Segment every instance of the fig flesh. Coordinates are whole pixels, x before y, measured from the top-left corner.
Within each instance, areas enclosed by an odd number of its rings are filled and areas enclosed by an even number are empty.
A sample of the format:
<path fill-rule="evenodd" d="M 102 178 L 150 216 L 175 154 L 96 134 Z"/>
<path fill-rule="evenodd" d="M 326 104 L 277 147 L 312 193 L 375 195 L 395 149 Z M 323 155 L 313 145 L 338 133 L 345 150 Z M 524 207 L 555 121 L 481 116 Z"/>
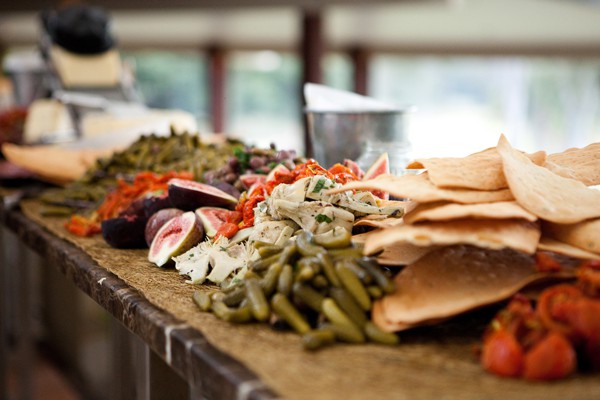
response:
<path fill-rule="evenodd" d="M 223 208 L 215 207 L 199 207 L 195 212 L 198 217 L 202 223 L 206 236 L 212 238 L 215 236 L 218 230 L 223 224 L 227 222 L 227 217 L 232 211 Z"/>
<path fill-rule="evenodd" d="M 171 219 L 164 224 L 156 234 L 151 244 L 148 256 L 148 260 L 160 267 L 167 266 L 173 257 L 182 254 L 200 242 L 204 236 L 204 231 L 202 225 L 194 212 L 189 211 Z"/>
<path fill-rule="evenodd" d="M 234 208 L 238 201 L 235 197 L 213 186 L 193 181 L 174 178 L 169 181 L 168 188 L 168 194 L 172 207 L 178 208 L 187 211 L 191 211 L 203 206 L 217 207 Z"/>
<path fill-rule="evenodd" d="M 258 182 L 262 183 L 263 185 L 266 181 L 266 175 L 262 174 L 257 174 L 247 173 L 239 176 L 239 178 L 242 183 L 246 189 L 248 189 L 254 184 Z"/>
<path fill-rule="evenodd" d="M 368 180 L 373 179 L 381 175 L 390 173 L 388 152 L 386 152 L 381 154 L 375 162 L 371 166 L 364 175 L 362 179 L 364 181 Z M 382 199 L 387 200 L 390 198 L 389 193 L 387 192 L 377 190 L 373 190 L 372 193 L 376 196 Z"/>
<path fill-rule="evenodd" d="M 147 218 L 137 215 L 124 215 L 102 221 L 101 225 L 102 235 L 104 239 L 110 246 L 122 249 L 143 248 L 147 247 L 144 234 L 145 228 L 147 222 Z"/>
<path fill-rule="evenodd" d="M 149 248 L 156 234 L 163 225 L 171 219 L 180 215 L 183 214 L 183 211 L 175 208 L 163 208 L 151 215 L 146 224 L 145 229 L 145 240 Z"/>

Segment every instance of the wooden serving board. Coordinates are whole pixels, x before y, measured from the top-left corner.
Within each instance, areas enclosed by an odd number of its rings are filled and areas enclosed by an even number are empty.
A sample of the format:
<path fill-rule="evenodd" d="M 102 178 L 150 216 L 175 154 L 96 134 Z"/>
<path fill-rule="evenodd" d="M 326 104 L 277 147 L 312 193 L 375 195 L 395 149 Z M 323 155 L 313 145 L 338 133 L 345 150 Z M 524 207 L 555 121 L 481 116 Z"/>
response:
<path fill-rule="evenodd" d="M 69 235 L 63 228 L 64 220 L 45 218 L 39 215 L 39 203 L 25 202 L 22 208 L 25 215 L 58 236 L 78 246 L 102 267 L 113 273 L 141 293 L 153 304 L 200 331 L 212 345 L 239 361 L 251 370 L 272 390 L 285 398 L 296 399 L 500 399 L 600 399 L 600 380 L 597 374 L 579 375 L 558 382 L 542 383 L 500 378 L 487 374 L 481 369 L 474 351 L 479 342 L 481 332 L 496 310 L 492 309 L 481 310 L 434 327 L 423 328 L 401 334 L 401 344 L 393 347 L 369 344 L 361 345 L 338 344 L 316 352 L 303 351 L 299 335 L 274 331 L 264 324 L 232 325 L 216 319 L 212 314 L 199 312 L 190 297 L 197 287 L 184 283 L 185 279 L 174 270 L 161 269 L 146 261 L 146 250 L 118 250 L 110 248 L 101 238 L 78 238 Z"/>

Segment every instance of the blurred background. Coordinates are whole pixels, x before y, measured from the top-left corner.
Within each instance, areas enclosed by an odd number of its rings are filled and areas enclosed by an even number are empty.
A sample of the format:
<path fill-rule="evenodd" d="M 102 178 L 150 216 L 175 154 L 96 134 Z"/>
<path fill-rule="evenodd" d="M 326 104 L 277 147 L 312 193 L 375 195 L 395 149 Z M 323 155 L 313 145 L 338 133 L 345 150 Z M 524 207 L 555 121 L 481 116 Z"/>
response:
<path fill-rule="evenodd" d="M 600 2 L 593 0 L 425 0 L 421 1 L 203 0 L 156 0 L 149 2 L 107 0 L 90 3 L 104 7 L 111 19 L 111 28 L 124 64 L 132 72 L 144 103 L 151 107 L 183 110 L 193 115 L 201 132 L 225 132 L 261 146 L 271 143 L 303 150 L 303 101 L 300 88 L 303 81 L 319 82 L 332 87 L 361 93 L 405 107 L 414 106 L 405 123 L 415 156 L 463 155 L 494 145 L 502 132 L 520 149 L 558 151 L 571 146 L 581 146 L 598 139 L 600 128 Z M 39 12 L 51 6 L 43 0 L 4 1 L 0 6 L 0 52 L 6 57 L 16 53 L 37 51 L 40 34 Z"/>
<path fill-rule="evenodd" d="M 3 68 L 0 85 L 0 141 L 19 141 L 10 134 L 22 128 L 24 114 L 37 115 L 37 121 L 25 128 L 33 142 L 62 139 L 44 135 L 50 120 L 55 133 L 85 133 L 89 138 L 102 131 L 117 133 L 128 127 L 136 132 L 158 129 L 168 115 L 187 129 L 197 129 L 201 134 L 222 133 L 266 148 L 270 143 L 304 152 L 307 141 L 302 85 L 309 81 L 365 95 L 408 109 L 404 127 L 412 148 L 412 157 L 461 156 L 495 145 L 502 132 L 521 150 L 555 152 L 600 140 L 600 0 L 420 0 L 387 1 L 359 0 L 109 0 L 90 2 L 105 12 L 113 43 L 102 62 L 120 67 L 111 81 L 99 82 L 95 67 L 85 64 L 88 55 L 73 58 L 61 53 L 53 54 L 41 17 L 74 3 L 43 0 L 0 1 L 0 55 Z M 20 346 L 19 325 L 27 324 L 28 340 L 51 344 L 53 357 L 41 357 L 36 367 L 35 389 L 21 384 L 21 398 L 60 399 L 118 399 L 115 387 L 131 385 L 124 358 L 134 359 L 139 343 L 103 309 L 32 253 L 17 254 L 17 238 L 7 232 L 0 237 L 5 258 L 18 273 L 24 256 L 33 269 L 33 298 L 24 303 L 5 305 L 1 312 L 10 311 L 7 320 L 12 323 L 14 359 L 9 365 L 9 389 L 17 387 L 18 377 L 31 375 L 30 365 L 21 361 L 32 356 L 32 347 Z M 78 109 L 61 109 L 38 101 L 50 97 L 62 104 L 114 111 L 110 122 L 97 115 L 82 119 Z M 184 382 L 164 367 L 159 376 L 173 390 L 164 398 L 177 398 L 176 389 L 186 390 Z M 55 74 L 80 62 L 85 63 L 56 80 Z M 33 314 L 33 322 L 20 318 L 21 312 Z M 79 91 L 81 79 L 92 89 Z M 147 109 L 154 110 L 149 125 Z M 12 293 L 10 298 L 17 298 L 24 293 Z"/>

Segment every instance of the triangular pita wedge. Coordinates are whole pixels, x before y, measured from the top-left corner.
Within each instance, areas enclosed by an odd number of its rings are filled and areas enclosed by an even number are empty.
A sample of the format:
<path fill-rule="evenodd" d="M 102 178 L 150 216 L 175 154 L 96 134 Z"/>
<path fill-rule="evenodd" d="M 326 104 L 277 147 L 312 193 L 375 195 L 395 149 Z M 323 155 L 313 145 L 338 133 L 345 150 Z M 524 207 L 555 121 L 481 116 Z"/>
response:
<path fill-rule="evenodd" d="M 377 262 L 382 265 L 391 266 L 403 266 L 413 263 L 429 252 L 438 248 L 438 246 L 417 246 L 407 242 L 402 243 L 396 243 L 383 249 L 381 253 L 377 255 Z M 364 244 L 369 237 L 378 231 L 372 231 L 370 232 L 354 235 L 352 239 L 354 243 Z"/>
<path fill-rule="evenodd" d="M 364 226 L 376 228 L 385 228 L 398 225 L 403 223 L 402 218 L 391 218 L 385 215 L 368 215 L 368 216 L 355 220 L 354 225 L 356 227 Z"/>
<path fill-rule="evenodd" d="M 510 248 L 531 254 L 535 252 L 540 236 L 540 230 L 537 224 L 518 220 L 481 220 L 466 219 L 464 220 L 437 222 L 427 222 L 416 224 L 406 224 L 370 233 L 365 243 L 364 251 L 367 255 L 376 253 L 380 250 L 399 243 L 410 243 L 414 245 L 423 247 L 435 245 L 439 246 L 459 244 L 469 244 L 485 248 L 494 249 Z"/>
<path fill-rule="evenodd" d="M 397 324 L 416 325 L 434 320 L 452 317 L 464 312 L 506 299 L 528 284 L 553 277 L 562 278 L 573 277 L 573 271 L 563 271 L 559 273 L 543 273 L 537 272 L 533 257 L 510 250 L 497 251 L 481 249 L 468 246 L 453 246 L 434 251 L 425 256 L 415 263 L 403 269 L 395 278 L 396 292 L 385 297 L 381 301 L 384 313 L 383 320 L 387 322 L 383 328 Z"/>
<path fill-rule="evenodd" d="M 380 265 L 391 266 L 402 266 L 412 264 L 428 253 L 440 247 L 436 246 L 428 246 L 426 247 L 416 246 L 410 243 L 398 243 L 394 245 L 384 248 L 383 252 L 376 257 L 377 261 Z"/>
<path fill-rule="evenodd" d="M 88 149 L 78 150 L 66 149 L 54 146 L 22 146 L 6 143 L 2 147 L 2 151 L 6 158 L 12 163 L 35 173 L 43 179 L 47 180 L 54 183 L 64 184 L 78 179 L 82 177 L 87 169 L 94 165 L 98 158 L 111 155 L 115 149 Z"/>
<path fill-rule="evenodd" d="M 564 177 L 578 180 L 588 186 L 600 185 L 600 141 L 589 145 L 583 148 L 572 148 L 560 153 L 548 155 L 544 166 L 557 174 Z"/>
<path fill-rule="evenodd" d="M 422 174 L 416 175 L 409 174 L 401 176 L 383 175 L 371 180 L 350 182 L 339 188 L 328 190 L 327 194 L 339 193 L 349 190 L 378 190 L 390 193 L 392 195 L 401 198 L 409 198 L 414 201 L 422 203 L 441 201 L 450 201 L 460 203 L 477 203 L 503 201 L 513 200 L 513 196 L 508 189 L 497 190 L 493 191 L 485 191 L 465 189 L 442 189 L 435 186 L 428 178 L 427 174 Z"/>
<path fill-rule="evenodd" d="M 440 158 L 418 159 L 407 166 L 407 169 L 426 169 L 432 183 L 436 186 L 443 188 L 466 188 L 480 190 L 495 190 L 502 189 L 507 187 L 507 183 L 502 170 L 502 161 L 495 148 L 491 148 L 462 158 Z M 534 162 L 541 165 L 545 159 L 545 152 L 541 151 L 527 156 Z"/>
<path fill-rule="evenodd" d="M 543 223 L 543 230 L 550 236 L 560 241 L 576 247 L 596 254 L 600 254 L 600 219 L 594 219 L 572 224 Z"/>
<path fill-rule="evenodd" d="M 600 255 L 587 251 L 563 242 L 554 239 L 546 236 L 542 236 L 538 245 L 538 250 L 548 251 L 579 259 L 600 260 Z"/>
<path fill-rule="evenodd" d="M 510 219 L 524 219 L 533 222 L 538 218 L 523 208 L 517 203 L 513 201 L 507 202 L 482 203 L 474 204 L 442 203 L 428 203 L 420 204 L 413 210 L 403 216 L 404 221 L 410 224 L 421 221 L 442 221 L 466 218 Z"/>
<path fill-rule="evenodd" d="M 562 177 L 543 167 L 536 165 L 520 152 L 512 148 L 506 138 L 502 135 L 499 141 L 497 148 L 503 160 L 504 173 L 510 189 L 518 203 L 523 207 L 540 218 L 557 223 L 575 223 L 591 218 L 600 217 L 600 191 L 587 188 L 582 182 L 572 179 Z"/>

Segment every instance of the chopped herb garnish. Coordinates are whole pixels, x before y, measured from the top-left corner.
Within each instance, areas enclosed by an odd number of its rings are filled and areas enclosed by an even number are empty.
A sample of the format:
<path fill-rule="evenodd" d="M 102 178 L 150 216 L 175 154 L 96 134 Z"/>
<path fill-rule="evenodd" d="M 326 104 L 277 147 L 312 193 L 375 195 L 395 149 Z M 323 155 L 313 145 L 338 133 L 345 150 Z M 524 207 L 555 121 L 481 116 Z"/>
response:
<path fill-rule="evenodd" d="M 315 193 L 317 193 L 321 191 L 325 185 L 325 179 L 319 179 L 314 188 L 312 192 Z"/>
<path fill-rule="evenodd" d="M 227 251 L 227 248 L 226 248 L 222 246 L 220 246 L 220 251 Z"/>
<path fill-rule="evenodd" d="M 248 170 L 249 166 L 250 154 L 245 151 L 241 148 L 240 149 L 239 147 L 234 149 L 234 155 L 238 160 L 241 172 L 242 171 Z"/>
<path fill-rule="evenodd" d="M 323 214 L 317 214 L 315 218 L 318 223 L 326 222 L 327 223 L 331 223 L 332 221 L 333 220 L 329 217 Z"/>

